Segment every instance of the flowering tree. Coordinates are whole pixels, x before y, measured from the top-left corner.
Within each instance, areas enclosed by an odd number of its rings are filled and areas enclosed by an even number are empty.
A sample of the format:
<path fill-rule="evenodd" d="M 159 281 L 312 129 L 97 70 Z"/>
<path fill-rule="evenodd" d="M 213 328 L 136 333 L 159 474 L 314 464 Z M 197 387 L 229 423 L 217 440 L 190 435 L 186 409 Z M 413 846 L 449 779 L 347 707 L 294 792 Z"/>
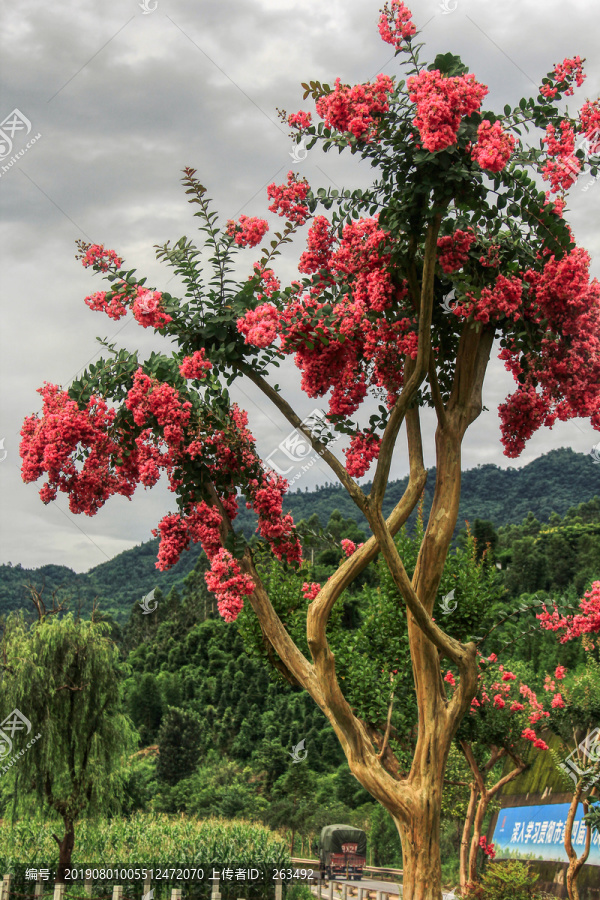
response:
<path fill-rule="evenodd" d="M 377 167 L 378 176 L 369 191 L 315 191 L 291 172 L 286 184 L 269 186 L 270 211 L 286 218 L 285 226 L 262 252 L 249 280 L 238 284 L 231 278 L 233 253 L 259 244 L 269 228 L 267 220 L 243 216 L 221 228 L 194 170 L 185 169 L 184 186 L 197 210 L 209 258 L 186 237 L 157 251 L 188 286 L 183 299 L 146 287 L 111 249 L 80 243 L 82 263 L 105 275 L 110 287 L 85 299 L 89 306 L 119 320 L 130 309 L 138 323 L 168 337 L 178 348 L 171 356 L 154 353 L 145 361 L 114 347 L 66 391 L 47 383 L 42 389 L 43 413 L 27 419 L 22 430 L 23 477 L 27 482 L 48 475 L 40 494 L 45 503 L 66 491 L 72 511 L 94 515 L 113 493 L 131 497 L 139 483 L 150 488 L 165 471 L 180 510 L 159 522 L 159 568 L 169 568 L 191 541 L 200 541 L 212 565 L 205 578 L 227 622 L 236 618 L 247 596 L 281 670 L 308 691 L 332 724 L 357 779 L 393 815 L 402 840 L 405 891 L 414 900 L 440 897 L 439 820 L 444 770 L 451 741 L 477 690 L 476 643 L 452 638 L 431 615 L 459 510 L 462 439 L 482 409 L 482 386 L 495 337 L 500 339 L 500 356 L 518 384 L 500 410 L 505 454 L 515 458 L 538 427 L 576 416 L 588 417 L 600 430 L 600 285 L 588 277 L 589 255 L 575 244 L 563 214 L 566 191 L 586 165 L 596 175 L 600 102 L 585 101 L 576 119 L 561 113 L 554 103 L 583 83 L 582 60 L 566 59 L 544 78 L 538 95 L 499 115 L 481 107 L 488 90 L 453 54 L 439 55 L 429 67 L 420 62 L 410 10 L 394 0 L 378 21 L 381 37 L 396 48 L 409 80 L 380 75 L 371 84 L 304 87 L 316 102 L 317 125 L 305 110 L 287 117 L 297 139 L 350 150 Z M 302 552 L 291 516 L 281 512 L 287 481 L 266 468 L 256 451 L 246 414 L 230 401 L 226 385 L 245 375 L 311 444 L 341 482 L 370 525 L 371 537 L 353 551 L 309 602 L 306 625 L 310 660 L 294 643 L 271 604 L 250 550 L 232 529 L 240 496 L 258 514 L 258 531 L 277 559 L 298 566 Z M 398 622 L 406 618 L 419 726 L 410 774 L 400 774 L 383 747 L 385 735 L 367 730 L 344 696 L 327 636 L 327 621 L 347 586 L 380 553 L 398 589 Z M 432 407 L 437 418 L 435 495 L 414 572 L 410 579 L 392 539 L 413 510 L 426 482 L 419 417 L 422 406 Z M 293 353 L 303 388 L 310 398 L 330 394 L 326 427 L 308 429 L 270 378 L 272 364 Z M 381 508 L 400 429 L 405 429 L 411 477 L 404 495 L 386 521 Z M 271 265 L 284 244 L 310 220 L 306 249 L 300 259 L 301 280 L 283 289 Z M 364 429 L 351 418 L 373 395 L 383 400 Z M 519 135 L 532 126 L 543 130 L 542 149 L 524 147 Z M 439 659 L 451 662 L 459 679 L 448 697 Z M 344 464 L 330 449 L 336 433 L 350 437 Z M 550 182 L 548 193 L 540 192 L 525 170 L 529 167 Z M 376 467 L 368 496 L 357 482 L 374 463 Z M 575 151 L 575 138 L 589 142 Z"/>
<path fill-rule="evenodd" d="M 578 900 L 579 894 L 577 884 L 578 876 L 589 855 L 592 833 L 591 813 L 600 796 L 600 666 L 593 656 L 595 645 L 592 635 L 600 633 L 600 581 L 595 581 L 580 601 L 577 613 L 564 616 L 555 606 L 552 614 L 545 610 L 537 616 L 543 629 L 555 631 L 561 643 L 580 638 L 589 654 L 584 671 L 569 675 L 560 692 L 555 693 L 555 680 L 547 676 L 544 688 L 553 695 L 548 726 L 563 742 L 564 752 L 569 754 L 565 760 L 553 754 L 560 769 L 571 781 L 572 797 L 565 827 L 564 843 L 569 862 L 566 879 L 569 900 Z M 554 678 L 564 678 L 567 674 L 563 666 L 558 666 Z M 576 821 L 580 803 L 586 818 Z M 575 840 L 579 844 L 583 842 L 582 853 L 578 856 Z"/>
<path fill-rule="evenodd" d="M 469 804 L 463 828 L 460 856 L 460 883 L 463 891 L 476 881 L 478 852 L 480 847 L 489 858 L 495 857 L 494 848 L 482 833 L 483 822 L 490 803 L 502 788 L 521 774 L 527 767 L 520 750 L 523 741 L 531 741 L 537 749 L 544 750 L 549 748 L 531 726 L 549 716 L 533 691 L 528 685 L 518 681 L 516 675 L 501 665 L 496 666 L 496 657 L 493 653 L 484 663 L 488 664 L 480 674 L 477 694 L 471 702 L 471 709 L 458 730 L 457 739 L 473 776 L 470 788 Z M 509 759 L 514 763 L 513 768 L 496 778 L 494 784 L 489 784 L 489 777 L 494 774 L 498 763 Z M 455 678 L 449 670 L 444 679 L 453 685 Z"/>

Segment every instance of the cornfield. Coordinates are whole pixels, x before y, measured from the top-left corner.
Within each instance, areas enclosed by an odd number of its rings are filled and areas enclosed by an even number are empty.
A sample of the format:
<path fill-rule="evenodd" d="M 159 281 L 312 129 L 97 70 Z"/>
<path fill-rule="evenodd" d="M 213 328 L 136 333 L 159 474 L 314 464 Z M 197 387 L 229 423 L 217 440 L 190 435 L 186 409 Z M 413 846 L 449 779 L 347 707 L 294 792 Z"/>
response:
<path fill-rule="evenodd" d="M 155 869 L 193 867 L 203 869 L 207 880 L 213 869 L 234 868 L 255 868 L 265 873 L 265 884 L 250 890 L 250 884 L 222 882 L 220 889 L 224 896 L 273 896 L 273 870 L 291 868 L 288 844 L 264 826 L 243 820 L 232 821 L 214 818 L 201 820 L 157 814 L 139 813 L 128 819 L 83 820 L 76 825 L 76 839 L 72 859 L 72 868 L 138 868 Z M 51 834 L 62 832 L 57 822 L 17 821 L 12 828 L 8 823 L 0 824 L 0 875 L 12 873 L 16 882 L 24 883 L 24 868 L 47 868 L 54 871 L 58 862 L 58 847 Z M 206 881 L 201 885 L 195 885 L 194 896 L 208 896 L 211 882 Z M 105 883 L 98 894 L 109 895 L 108 883 L 126 883 L 123 879 Z M 166 883 L 154 894 L 166 895 Z M 134 891 L 141 894 L 143 885 L 137 881 Z M 173 882 L 170 887 L 184 886 Z M 30 882 L 26 890 L 33 892 Z"/>

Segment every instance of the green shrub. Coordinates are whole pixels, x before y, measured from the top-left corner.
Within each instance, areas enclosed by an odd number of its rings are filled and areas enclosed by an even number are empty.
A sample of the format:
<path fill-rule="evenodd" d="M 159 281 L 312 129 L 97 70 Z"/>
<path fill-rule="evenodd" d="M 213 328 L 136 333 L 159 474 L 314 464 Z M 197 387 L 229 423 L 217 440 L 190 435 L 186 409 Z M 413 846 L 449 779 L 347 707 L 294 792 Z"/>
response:
<path fill-rule="evenodd" d="M 310 888 L 307 884 L 299 883 L 293 883 L 289 885 L 288 884 L 285 895 L 285 900 L 314 900 L 314 896 Z"/>
<path fill-rule="evenodd" d="M 530 872 L 528 864 L 517 860 L 509 860 L 489 864 L 479 883 L 468 886 L 464 896 L 465 900 L 552 900 L 551 896 L 535 889 L 535 885 L 539 876 Z"/>

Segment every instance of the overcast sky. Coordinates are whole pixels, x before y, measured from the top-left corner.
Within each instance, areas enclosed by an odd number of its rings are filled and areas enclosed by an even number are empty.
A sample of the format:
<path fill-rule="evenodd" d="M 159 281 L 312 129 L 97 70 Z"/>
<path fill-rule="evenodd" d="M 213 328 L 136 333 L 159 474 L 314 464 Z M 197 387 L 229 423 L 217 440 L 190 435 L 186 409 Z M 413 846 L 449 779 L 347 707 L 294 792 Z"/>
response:
<path fill-rule="evenodd" d="M 112 247 L 152 286 L 177 294 L 170 270 L 156 261 L 152 245 L 195 233 L 196 223 L 179 180 L 184 166 L 195 167 L 224 221 L 244 214 L 266 216 L 266 184 L 283 182 L 290 167 L 307 177 L 313 188 L 331 185 L 352 188 L 369 184 L 370 169 L 351 158 L 313 148 L 304 161 L 293 163 L 288 129 L 277 119 L 276 106 L 292 112 L 313 107 L 302 101 L 301 81 L 356 83 L 399 71 L 391 48 L 379 39 L 377 0 L 199 0 L 106 0 L 102 3 L 20 0 L 6 5 L 2 23 L 3 56 L 1 121 L 17 110 L 27 128 L 15 134 L 11 154 L 0 161 L 2 309 L 0 421 L 1 561 L 32 567 L 55 562 L 83 571 L 148 538 L 161 517 L 175 506 L 165 487 L 138 491 L 131 502 L 115 496 L 96 517 L 72 516 L 65 495 L 45 507 L 38 498 L 39 485 L 21 483 L 18 434 L 24 417 L 41 408 L 36 390 L 45 380 L 65 386 L 101 351 L 94 337 L 110 337 L 129 350 L 167 349 L 163 340 L 141 329 L 129 315 L 118 323 L 85 307 L 84 297 L 105 285 L 74 260 L 77 237 Z M 537 92 L 542 76 L 567 56 L 585 56 L 587 79 L 569 103 L 570 114 L 600 93 L 600 64 L 597 53 L 597 4 L 591 0 L 502 0 L 419 0 L 410 5 L 425 45 L 420 59 L 432 61 L 438 52 L 455 52 L 490 92 L 483 105 L 497 111 Z M 522 466 L 553 448 L 565 446 L 587 454 L 599 439 L 586 421 L 572 421 L 538 433 L 518 461 L 502 456 L 496 407 L 512 389 L 512 380 L 496 360 L 489 368 L 484 401 L 488 409 L 472 427 L 464 444 L 464 469 L 487 463 Z M 592 274 L 600 275 L 600 184 L 583 175 L 569 194 L 567 218 L 578 242 L 592 255 Z M 260 452 L 270 454 L 291 430 L 277 412 L 266 408 L 250 384 L 242 384 L 232 393 L 247 410 Z M 290 364 L 276 377 L 302 416 L 320 404 L 300 394 L 297 374 Z M 288 475 L 301 490 L 335 479 L 320 460 L 303 473 L 297 466 Z M 283 281 L 294 278 L 298 247 L 276 266 Z M 433 465 L 432 422 L 425 422 L 426 465 Z M 391 476 L 400 478 L 408 471 L 402 443 Z M 256 251 L 239 254 L 250 270 Z"/>

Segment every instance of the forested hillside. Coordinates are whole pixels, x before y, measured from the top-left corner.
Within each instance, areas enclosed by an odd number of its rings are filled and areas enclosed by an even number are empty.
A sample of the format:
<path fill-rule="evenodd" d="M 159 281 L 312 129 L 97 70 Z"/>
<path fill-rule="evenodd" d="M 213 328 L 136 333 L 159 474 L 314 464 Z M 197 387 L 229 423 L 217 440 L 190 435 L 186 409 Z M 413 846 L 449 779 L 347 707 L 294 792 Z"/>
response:
<path fill-rule="evenodd" d="M 461 501 L 456 534 L 464 527 L 465 521 L 487 520 L 497 527 L 520 523 L 529 513 L 545 524 L 553 513 L 561 517 L 573 506 L 600 494 L 600 468 L 589 455 L 576 453 L 569 449 L 553 450 L 520 469 L 503 469 L 489 463 L 463 473 Z M 121 623 L 127 618 L 132 604 L 157 587 L 165 594 L 193 570 L 201 552 L 199 545 L 192 546 L 172 569 L 162 573 L 155 568 L 158 543 L 155 539 L 128 550 L 84 573 L 76 573 L 66 567 L 49 565 L 34 569 L 26 569 L 17 564 L 0 566 L 0 614 L 29 605 L 28 584 L 33 584 L 48 600 L 54 591 L 60 598 L 68 598 L 73 608 L 81 601 L 83 610 L 89 610 L 95 598 L 102 610 Z M 318 516 L 323 525 L 327 523 L 332 512 L 337 509 L 343 518 L 353 519 L 368 534 L 365 521 L 342 487 L 326 485 L 313 491 L 294 491 L 285 498 L 284 509 L 293 513 L 296 522 Z M 383 510 L 388 514 L 404 492 L 406 479 L 389 483 Z M 252 515 L 242 507 L 235 525 L 250 538 L 253 533 Z M 432 469 L 425 489 L 424 510 L 426 516 L 431 502 L 436 471 Z"/>

